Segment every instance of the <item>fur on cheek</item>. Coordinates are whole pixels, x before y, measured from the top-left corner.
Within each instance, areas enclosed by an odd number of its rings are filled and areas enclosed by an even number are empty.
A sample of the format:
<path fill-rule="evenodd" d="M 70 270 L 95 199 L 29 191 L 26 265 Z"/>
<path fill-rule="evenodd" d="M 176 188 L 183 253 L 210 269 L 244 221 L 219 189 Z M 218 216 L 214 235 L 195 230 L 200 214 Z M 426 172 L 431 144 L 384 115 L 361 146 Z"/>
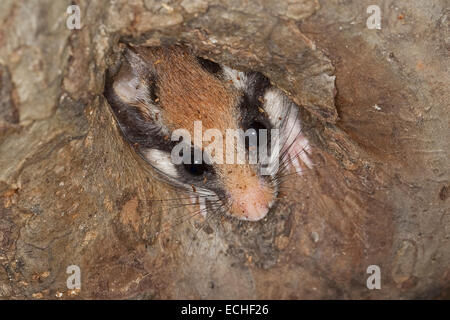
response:
<path fill-rule="evenodd" d="M 288 161 L 289 165 L 293 166 L 298 175 L 302 175 L 303 172 L 302 165 L 312 170 L 313 164 L 309 156 L 311 152 L 311 147 L 308 140 L 302 130 L 302 125 L 297 105 L 292 102 L 277 88 L 272 88 L 265 93 L 264 98 L 265 101 L 264 108 L 268 115 L 274 127 L 279 128 L 281 137 L 281 147 L 280 154 L 284 155 L 282 161 Z"/>

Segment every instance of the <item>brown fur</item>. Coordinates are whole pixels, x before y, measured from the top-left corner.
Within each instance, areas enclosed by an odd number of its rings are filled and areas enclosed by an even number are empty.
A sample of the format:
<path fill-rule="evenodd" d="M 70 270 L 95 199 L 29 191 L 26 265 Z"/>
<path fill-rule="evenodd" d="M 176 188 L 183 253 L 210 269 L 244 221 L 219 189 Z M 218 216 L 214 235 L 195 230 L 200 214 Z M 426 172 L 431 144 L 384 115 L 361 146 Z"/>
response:
<path fill-rule="evenodd" d="M 226 87 L 223 82 L 201 68 L 193 56 L 180 47 L 173 47 L 169 48 L 139 48 L 141 56 L 156 69 L 158 76 L 158 93 L 159 103 L 163 111 L 164 122 L 173 130 L 179 128 L 188 129 L 193 136 L 193 121 L 201 121 L 204 129 L 216 128 L 220 130 L 226 128 L 235 129 L 237 121 L 233 106 L 237 104 L 237 92 L 233 91 L 231 87 Z"/>

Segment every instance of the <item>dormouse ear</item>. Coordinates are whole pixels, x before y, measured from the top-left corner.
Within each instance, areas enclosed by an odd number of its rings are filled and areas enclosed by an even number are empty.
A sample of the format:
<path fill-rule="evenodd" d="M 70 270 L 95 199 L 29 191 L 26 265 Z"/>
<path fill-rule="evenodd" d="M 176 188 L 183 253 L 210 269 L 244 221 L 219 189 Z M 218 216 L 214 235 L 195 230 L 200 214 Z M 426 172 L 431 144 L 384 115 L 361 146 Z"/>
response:
<path fill-rule="evenodd" d="M 146 75 L 156 76 L 156 71 L 153 64 L 148 63 L 143 55 L 145 55 L 146 52 L 137 48 L 134 48 L 130 46 L 126 46 L 124 50 L 123 55 L 125 59 L 131 67 L 134 73 L 138 76 L 148 76 Z"/>
<path fill-rule="evenodd" d="M 109 71 L 107 74 L 104 94 L 110 105 L 121 129 L 129 141 L 142 143 L 144 141 L 149 142 L 151 137 L 159 132 L 165 131 L 165 129 L 160 116 L 159 117 L 160 110 L 157 98 L 157 75 L 153 66 L 146 62 L 139 52 L 130 47 L 126 47 L 123 52 L 122 61 L 118 71 L 113 74 Z"/>
<path fill-rule="evenodd" d="M 120 69 L 114 80 L 113 88 L 117 96 L 125 103 L 135 105 L 139 103 L 152 104 L 156 101 L 156 85 L 157 77 L 156 72 L 153 66 L 145 62 L 143 58 L 130 47 L 126 47 L 123 54 L 124 58 Z"/>

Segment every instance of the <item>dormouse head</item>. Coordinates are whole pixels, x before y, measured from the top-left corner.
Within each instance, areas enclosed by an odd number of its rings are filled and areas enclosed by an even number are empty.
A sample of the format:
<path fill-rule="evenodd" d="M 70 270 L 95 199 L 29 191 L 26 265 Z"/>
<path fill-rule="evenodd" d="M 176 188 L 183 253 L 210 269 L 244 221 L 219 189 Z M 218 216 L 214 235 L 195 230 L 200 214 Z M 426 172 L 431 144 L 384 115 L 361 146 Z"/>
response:
<path fill-rule="evenodd" d="M 122 62 L 116 73 L 109 76 L 106 82 L 105 94 L 125 137 L 160 176 L 173 185 L 196 197 L 210 210 L 227 214 L 242 220 L 256 221 L 265 217 L 275 200 L 277 193 L 277 174 L 281 158 L 300 154 L 307 144 L 303 136 L 298 146 L 301 129 L 297 107 L 261 73 L 237 71 L 231 68 L 194 55 L 186 48 L 179 46 L 166 47 L 128 47 L 124 49 Z M 301 158 L 307 163 L 308 158 Z"/>

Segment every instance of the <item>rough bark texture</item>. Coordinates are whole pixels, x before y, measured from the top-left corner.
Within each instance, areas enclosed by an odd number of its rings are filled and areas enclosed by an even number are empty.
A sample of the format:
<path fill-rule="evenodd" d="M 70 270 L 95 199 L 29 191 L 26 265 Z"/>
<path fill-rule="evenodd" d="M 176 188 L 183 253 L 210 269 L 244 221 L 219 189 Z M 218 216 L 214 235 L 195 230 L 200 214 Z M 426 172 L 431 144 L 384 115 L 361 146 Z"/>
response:
<path fill-rule="evenodd" d="M 71 1 L 29 1 L 3 0 L 0 4 L 0 298 L 266 298 L 277 299 L 318 298 L 446 298 L 450 297 L 449 102 L 449 1 L 268 0 L 262 5 L 257 1 L 182 0 L 75 1 L 81 8 L 82 30 L 68 30 L 65 12 Z M 121 138 L 102 93 L 106 68 L 116 60 L 119 40 L 150 45 L 185 43 L 199 55 L 238 68 L 260 70 L 302 107 L 317 167 L 301 178 L 293 176 L 273 213 L 260 223 L 239 223 L 230 219 L 206 221 L 200 216 L 184 220 L 189 210 L 155 200 L 177 197 L 169 187 L 158 181 Z M 383 18 L 381 31 L 366 28 L 367 6 L 378 3 Z M 66 288 L 66 267 L 73 264 L 81 268 L 82 289 L 73 291 Z M 367 267 L 374 264 L 381 267 L 382 290 L 367 290 Z"/>

